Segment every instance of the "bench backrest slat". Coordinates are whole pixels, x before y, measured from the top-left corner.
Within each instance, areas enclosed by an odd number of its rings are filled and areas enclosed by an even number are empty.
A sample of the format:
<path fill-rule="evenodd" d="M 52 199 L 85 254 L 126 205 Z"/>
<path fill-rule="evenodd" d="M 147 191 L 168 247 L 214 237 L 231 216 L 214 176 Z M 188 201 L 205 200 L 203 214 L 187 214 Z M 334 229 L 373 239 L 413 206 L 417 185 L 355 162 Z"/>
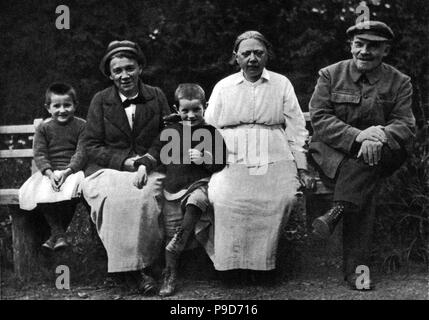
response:
<path fill-rule="evenodd" d="M 35 129 L 43 120 L 38 118 L 34 120 L 33 124 L 27 125 L 14 125 L 0 126 L 0 134 L 4 135 L 9 134 L 25 134 L 34 135 Z M 0 189 L 0 205 L 19 205 L 18 193 L 18 189 Z M 12 149 L 8 150 L 0 150 L 0 159 L 9 158 L 33 158 L 33 149 Z M 33 174 L 38 170 L 35 164 L 34 159 L 32 159 L 31 164 L 31 173 Z"/>
<path fill-rule="evenodd" d="M 32 125 L 14 125 L 0 126 L 0 134 L 35 134 L 35 129 L 44 119 L 35 119 Z M 0 150 L 0 158 L 33 158 L 33 149 L 13 149 L 11 150 Z M 0 204 L 18 204 L 18 189 L 2 189 L 0 192 Z M 33 159 L 31 168 L 32 174 L 38 170 Z M 308 122 L 310 121 L 310 117 L 309 112 L 304 112 L 305 121 Z M 322 189 L 320 193 L 329 193 L 329 190 Z"/>
<path fill-rule="evenodd" d="M 0 126 L 0 134 L 34 134 L 35 132 L 35 128 L 34 124 L 30 124 L 32 125 L 14 125 Z"/>
<path fill-rule="evenodd" d="M 0 205 L 11 205 L 11 204 L 15 205 L 19 204 L 19 196 L 18 189 L 0 189 Z"/>
<path fill-rule="evenodd" d="M 10 150 L 0 150 L 0 158 L 29 158 L 33 157 L 33 150 L 31 149 L 12 149 Z"/>
<path fill-rule="evenodd" d="M 44 120 L 39 118 L 34 120 L 34 123 L 31 125 L 19 125 L 13 126 L 15 125 L 0 126 L 0 134 L 35 134 L 35 128 Z M 0 150 L 0 158 L 29 158 L 33 157 L 33 149 L 13 149 L 11 150 Z M 309 122 L 310 120 L 309 112 L 304 112 L 305 121 Z M 34 164 L 32 170 L 34 173 Z"/>

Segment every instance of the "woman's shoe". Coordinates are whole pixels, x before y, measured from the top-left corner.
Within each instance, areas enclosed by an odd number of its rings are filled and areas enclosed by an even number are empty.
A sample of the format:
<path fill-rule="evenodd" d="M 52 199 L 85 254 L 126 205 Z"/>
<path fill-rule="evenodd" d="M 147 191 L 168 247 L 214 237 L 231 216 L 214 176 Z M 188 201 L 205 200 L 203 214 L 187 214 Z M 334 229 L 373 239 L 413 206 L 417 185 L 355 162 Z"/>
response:
<path fill-rule="evenodd" d="M 176 281 L 177 277 L 176 272 L 174 269 L 170 268 L 166 268 L 163 272 L 163 278 L 161 287 L 159 292 L 159 296 L 163 297 L 170 296 L 175 292 L 176 286 Z"/>
<path fill-rule="evenodd" d="M 143 294 L 146 295 L 152 295 L 156 293 L 156 282 L 152 277 L 148 275 L 142 270 L 141 273 L 141 278 L 140 282 L 138 286 L 138 291 Z"/>
<path fill-rule="evenodd" d="M 52 235 L 51 237 L 42 244 L 42 248 L 49 249 L 47 250 L 52 250 L 53 252 L 56 243 L 55 240 L 55 236 Z"/>
<path fill-rule="evenodd" d="M 68 246 L 70 246 L 69 245 L 65 237 L 63 236 L 59 236 L 57 239 L 53 248 L 53 250 L 59 250 L 64 248 Z"/>

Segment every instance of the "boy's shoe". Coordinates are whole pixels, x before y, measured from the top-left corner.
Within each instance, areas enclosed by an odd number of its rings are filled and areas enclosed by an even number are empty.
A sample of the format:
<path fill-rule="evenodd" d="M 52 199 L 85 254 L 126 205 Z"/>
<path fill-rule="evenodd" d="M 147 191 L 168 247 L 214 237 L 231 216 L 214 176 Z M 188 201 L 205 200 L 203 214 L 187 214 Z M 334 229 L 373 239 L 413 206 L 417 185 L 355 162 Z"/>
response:
<path fill-rule="evenodd" d="M 163 297 L 170 296 L 175 292 L 176 286 L 176 281 L 177 277 L 176 272 L 174 269 L 170 268 L 166 268 L 163 272 L 163 278 L 161 287 L 159 292 L 159 296 Z"/>
<path fill-rule="evenodd" d="M 63 236 L 59 236 L 57 239 L 53 248 L 53 250 L 57 250 L 62 249 L 68 246 L 70 246 L 69 245 L 65 237 Z"/>
<path fill-rule="evenodd" d="M 52 250 L 53 252 L 56 242 L 55 243 L 55 238 L 56 237 L 52 236 L 42 244 L 42 248 L 49 249 L 47 250 Z"/>

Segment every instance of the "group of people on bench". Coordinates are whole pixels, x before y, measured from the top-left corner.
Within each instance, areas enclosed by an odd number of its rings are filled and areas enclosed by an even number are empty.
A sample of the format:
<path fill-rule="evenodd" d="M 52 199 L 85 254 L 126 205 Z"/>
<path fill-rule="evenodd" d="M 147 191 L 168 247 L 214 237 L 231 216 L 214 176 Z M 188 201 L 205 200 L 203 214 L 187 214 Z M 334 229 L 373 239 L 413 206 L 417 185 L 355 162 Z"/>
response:
<path fill-rule="evenodd" d="M 140 76 L 147 62 L 138 44 L 127 40 L 110 42 L 100 64 L 100 71 L 113 82 L 111 86 L 95 94 L 90 105 L 86 121 L 74 116 L 78 103 L 75 89 L 64 83 L 53 83 L 46 92 L 45 107 L 51 116 L 37 127 L 34 139 L 34 159 L 39 170 L 20 188 L 20 207 L 28 211 L 40 207 L 51 229 L 51 235 L 42 247 L 55 251 L 68 245 L 62 222 L 64 211 L 74 211 L 74 199 L 82 194 L 90 209 L 90 215 L 107 253 L 109 273 L 126 272 L 136 278 L 139 290 L 144 294 L 173 295 L 176 289 L 178 260 L 184 249 L 196 240 L 204 247 L 217 271 L 237 270 L 268 271 L 276 268 L 276 254 L 281 228 L 287 221 L 299 188 L 313 188 L 314 180 L 308 172 L 305 145 L 308 135 L 303 114 L 291 82 L 284 76 L 266 69 L 266 65 L 272 55 L 272 46 L 262 34 L 256 31 L 248 31 L 239 35 L 234 43 L 231 63 L 239 67 L 239 71 L 218 81 L 207 103 L 204 90 L 196 83 L 181 83 L 175 92 L 176 113 L 172 114 L 162 89 L 143 83 Z M 318 170 L 323 181 L 334 186 L 333 208 L 313 222 L 313 234 L 327 239 L 343 216 L 344 278 L 353 289 L 357 289 L 355 269 L 359 265 L 369 265 L 369 249 L 374 216 L 373 203 L 374 195 L 384 177 L 396 170 L 405 160 L 407 147 L 414 134 L 415 121 L 411 109 L 412 88 L 410 78 L 381 60 L 389 53 L 394 36 L 393 31 L 383 22 L 367 21 L 348 28 L 352 58 L 321 69 L 309 107 L 314 134 L 309 145 L 308 158 Z M 165 255 L 165 266 L 159 287 L 151 268 L 163 251 Z"/>

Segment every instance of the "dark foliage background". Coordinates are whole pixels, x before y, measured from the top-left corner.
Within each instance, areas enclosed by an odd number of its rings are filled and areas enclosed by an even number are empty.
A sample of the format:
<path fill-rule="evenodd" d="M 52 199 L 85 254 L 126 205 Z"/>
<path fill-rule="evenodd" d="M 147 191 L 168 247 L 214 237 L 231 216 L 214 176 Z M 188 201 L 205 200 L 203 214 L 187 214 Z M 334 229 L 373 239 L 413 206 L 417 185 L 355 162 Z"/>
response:
<path fill-rule="evenodd" d="M 31 123 L 34 118 L 43 115 L 43 93 L 48 84 L 57 80 L 68 81 L 77 88 L 81 103 L 79 114 L 85 117 L 90 100 L 95 92 L 110 84 L 98 71 L 98 64 L 108 43 L 116 39 L 132 39 L 141 45 L 148 58 L 148 66 L 143 77 L 147 83 L 161 87 L 173 103 L 173 91 L 179 82 L 194 81 L 203 85 L 209 95 L 215 83 L 234 70 L 228 64 L 235 38 L 241 32 L 251 29 L 262 31 L 273 44 L 276 56 L 269 64 L 269 68 L 288 76 L 294 85 L 303 110 L 307 110 L 307 105 L 316 81 L 318 69 L 332 63 L 350 56 L 345 35 L 346 28 L 353 24 L 357 16 L 354 10 L 360 3 L 355 0 L 266 0 L 262 1 L 190 0 L 101 1 L 97 0 L 71 0 L 21 1 L 3 0 L 0 23 L 0 61 L 3 75 L 0 87 L 1 124 Z M 427 0 L 372 0 L 366 2 L 370 9 L 372 19 L 379 19 L 388 23 L 397 34 L 392 53 L 387 61 L 412 77 L 415 92 L 413 108 L 421 126 L 428 115 L 428 60 L 427 37 L 429 12 Z M 67 5 L 70 9 L 71 29 L 59 31 L 54 24 L 57 17 L 55 10 L 58 5 Z"/>
<path fill-rule="evenodd" d="M 44 90 L 53 81 L 67 81 L 77 89 L 80 101 L 78 115 L 85 118 L 90 100 L 95 93 L 110 84 L 98 70 L 98 64 L 108 43 L 113 40 L 129 39 L 140 43 L 147 57 L 148 65 L 143 74 L 143 81 L 161 87 L 172 105 L 174 90 L 179 82 L 198 82 L 205 88 L 208 96 L 216 82 L 234 71 L 228 63 L 236 35 L 247 30 L 259 30 L 272 42 L 276 56 L 269 63 L 268 69 L 284 74 L 291 79 L 303 110 L 308 111 L 307 105 L 317 79 L 317 71 L 327 65 L 350 57 L 345 31 L 356 19 L 355 9 L 361 2 L 356 0 L 245 0 L 146 0 L 142 1 L 52 0 L 22 1 L 2 0 L 0 16 L 0 63 L 2 75 L 0 85 L 0 125 L 27 124 L 46 114 L 42 106 Z M 366 0 L 372 18 L 387 22 L 397 34 L 391 54 L 386 61 L 412 77 L 414 90 L 413 110 L 420 128 L 412 156 L 403 168 L 389 181 L 380 197 L 376 236 L 375 256 L 391 269 L 412 258 L 427 262 L 429 187 L 428 159 L 429 75 L 428 29 L 429 3 L 425 0 Z M 24 175 L 21 162 L 6 166 L 5 162 L 0 162 L 0 187 L 19 187 L 29 175 L 29 170 Z M 67 5 L 70 9 L 71 29 L 59 31 L 55 26 L 56 15 L 55 10 L 58 5 Z M 22 148 L 31 143 L 15 137 L 7 137 L 1 143 L 3 148 Z M 1 226 L 4 234 L 8 224 L 6 219 Z"/>

